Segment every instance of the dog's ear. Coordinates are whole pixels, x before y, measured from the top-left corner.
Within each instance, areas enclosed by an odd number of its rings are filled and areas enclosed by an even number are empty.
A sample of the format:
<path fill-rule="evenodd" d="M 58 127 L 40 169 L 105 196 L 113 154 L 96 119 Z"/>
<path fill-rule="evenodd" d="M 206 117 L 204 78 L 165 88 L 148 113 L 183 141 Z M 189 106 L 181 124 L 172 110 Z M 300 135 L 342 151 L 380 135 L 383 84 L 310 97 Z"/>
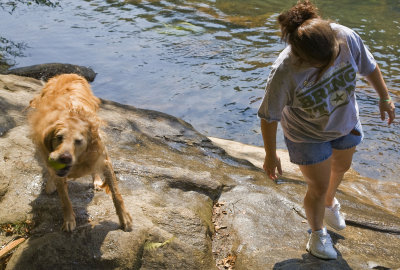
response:
<path fill-rule="evenodd" d="M 91 144 L 97 144 L 100 139 L 99 132 L 99 128 L 100 124 L 97 118 L 93 118 L 93 119 L 88 120 L 88 128 L 87 132 L 88 136 L 88 145 Z"/>
<path fill-rule="evenodd" d="M 53 147 L 52 140 L 54 137 L 55 133 L 55 129 L 54 127 L 50 127 L 46 130 L 45 130 L 43 138 L 43 143 L 44 145 L 50 153 L 54 151 Z"/>

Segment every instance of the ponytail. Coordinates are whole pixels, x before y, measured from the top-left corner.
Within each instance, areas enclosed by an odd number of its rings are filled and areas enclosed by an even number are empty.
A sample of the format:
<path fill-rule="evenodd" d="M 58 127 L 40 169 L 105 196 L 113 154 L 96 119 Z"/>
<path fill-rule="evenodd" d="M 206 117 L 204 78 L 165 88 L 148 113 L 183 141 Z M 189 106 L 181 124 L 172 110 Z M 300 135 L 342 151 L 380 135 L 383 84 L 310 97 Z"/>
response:
<path fill-rule="evenodd" d="M 311 65 L 320 68 L 317 81 L 321 77 L 323 72 L 334 62 L 339 50 L 339 43 L 337 39 L 335 31 L 330 27 L 330 22 L 321 18 L 318 14 L 318 9 L 308 0 L 303 1 L 299 0 L 295 6 L 279 15 L 278 20 L 281 27 L 282 36 L 282 40 L 286 41 L 291 47 L 292 53 L 300 59 L 300 62 L 306 62 Z"/>
<path fill-rule="evenodd" d="M 289 10 L 280 14 L 278 18 L 278 21 L 281 27 L 282 39 L 286 41 L 288 40 L 288 36 L 294 33 L 298 28 L 300 26 L 307 20 L 312 19 L 319 18 L 318 9 L 314 6 L 312 4 L 309 0 L 305 0 L 304 2 L 298 1 L 298 3 Z"/>

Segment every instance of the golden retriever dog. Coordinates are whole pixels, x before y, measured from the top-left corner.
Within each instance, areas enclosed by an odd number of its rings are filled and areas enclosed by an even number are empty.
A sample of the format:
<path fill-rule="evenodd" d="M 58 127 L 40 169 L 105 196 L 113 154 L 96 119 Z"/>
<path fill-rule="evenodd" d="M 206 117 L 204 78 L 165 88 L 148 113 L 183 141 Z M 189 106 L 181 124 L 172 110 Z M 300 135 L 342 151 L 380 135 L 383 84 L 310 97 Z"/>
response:
<path fill-rule="evenodd" d="M 112 165 L 100 136 L 100 127 L 102 122 L 97 113 L 101 101 L 93 95 L 89 83 L 82 77 L 75 74 L 63 74 L 52 78 L 45 84 L 40 94 L 33 98 L 30 103 L 31 110 L 28 117 L 32 132 L 31 133 L 32 139 L 48 170 L 49 174 L 45 189 L 47 193 L 53 193 L 56 189 L 62 202 L 63 216 L 64 220 L 62 229 L 66 231 L 73 231 L 76 226 L 75 215 L 68 195 L 67 180 L 74 179 L 91 174 L 94 182 L 100 180 L 103 175 L 104 181 L 100 187 L 111 193 L 122 230 L 128 231 L 132 229 L 132 218 L 125 208 L 123 200 L 118 188 L 117 181 Z"/>

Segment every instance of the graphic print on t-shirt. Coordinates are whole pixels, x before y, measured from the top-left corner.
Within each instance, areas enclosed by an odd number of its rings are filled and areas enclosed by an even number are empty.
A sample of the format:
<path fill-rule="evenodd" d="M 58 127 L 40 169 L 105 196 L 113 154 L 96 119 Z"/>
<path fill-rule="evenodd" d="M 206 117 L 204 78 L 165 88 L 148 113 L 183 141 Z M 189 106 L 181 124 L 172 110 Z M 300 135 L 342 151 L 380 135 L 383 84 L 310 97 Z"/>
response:
<path fill-rule="evenodd" d="M 356 77 L 356 71 L 350 63 L 345 63 L 343 66 L 329 74 L 325 74 L 317 84 L 310 87 L 305 83 L 306 87 L 296 94 L 298 100 L 302 109 L 309 113 L 310 117 L 314 118 L 318 118 L 322 116 L 330 116 L 336 109 L 349 103 L 349 96 L 355 91 Z"/>

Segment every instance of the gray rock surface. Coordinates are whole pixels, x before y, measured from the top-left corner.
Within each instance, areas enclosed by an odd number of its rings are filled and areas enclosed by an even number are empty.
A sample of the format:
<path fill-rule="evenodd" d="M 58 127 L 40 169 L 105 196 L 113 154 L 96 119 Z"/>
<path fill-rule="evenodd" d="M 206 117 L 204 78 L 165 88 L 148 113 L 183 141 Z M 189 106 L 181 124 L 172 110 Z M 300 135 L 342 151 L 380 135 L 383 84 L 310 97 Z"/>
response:
<path fill-rule="evenodd" d="M 395 183 L 382 183 L 352 173 L 348 174 L 338 195 L 350 225 L 344 231 L 331 233 L 340 256 L 338 260 L 328 261 L 316 259 L 305 251 L 308 226 L 304 218 L 302 200 L 306 187 L 297 169 L 288 162 L 285 151 L 280 152 L 286 173 L 277 183 L 267 180 L 259 165 L 263 158 L 262 148 L 214 138 L 208 138 L 199 133 L 189 124 L 177 118 L 159 112 L 140 109 L 103 100 L 100 114 L 107 124 L 104 128 L 108 138 L 107 145 L 119 182 L 122 195 L 134 221 L 133 232 L 120 231 L 111 198 L 102 191 L 95 191 L 89 177 L 69 181 L 69 192 L 77 218 L 77 229 L 72 233 L 61 232 L 62 214 L 57 194 L 47 195 L 42 188 L 46 178 L 29 136 L 25 109 L 42 84 L 37 80 L 13 75 L 0 75 L 0 224 L 33 220 L 35 224 L 30 236 L 12 255 L 5 269 L 214 269 L 230 256 L 235 259 L 235 269 L 369 269 L 383 267 L 395 269 L 400 267 L 400 204 L 399 185 Z M 0 235 L 0 246 L 10 240 L 10 236 Z"/>
<path fill-rule="evenodd" d="M 341 203 L 343 211 L 346 215 L 347 227 L 344 231 L 336 232 L 328 227 L 339 256 L 337 261 L 326 261 L 317 259 L 305 251 L 305 246 L 308 240 L 308 226 L 302 206 L 302 200 L 307 188 L 296 167 L 289 162 L 288 152 L 282 150 L 278 153 L 282 162 L 285 176 L 271 186 L 271 182 L 262 178 L 246 177 L 239 179 L 240 183 L 230 190 L 222 193 L 219 200 L 225 203 L 223 207 L 228 214 L 224 218 L 224 224 L 233 231 L 236 239 L 230 247 L 237 253 L 236 269 L 370 269 L 374 267 L 387 267 L 378 269 L 398 269 L 400 265 L 399 255 L 400 227 L 399 213 L 400 208 L 398 188 L 400 184 L 394 183 L 379 183 L 375 180 L 363 177 L 352 171 L 347 174 L 343 183 L 338 192 L 337 196 Z M 264 153 L 263 148 L 215 138 L 211 138 L 214 144 L 224 148 L 229 155 L 239 158 L 247 158 L 257 167 L 262 168 Z M 382 207 L 383 203 L 389 207 Z"/>
<path fill-rule="evenodd" d="M 5 74 L 11 74 L 21 76 L 29 77 L 37 79 L 46 81 L 50 78 L 60 74 L 67 73 L 74 73 L 82 76 L 86 78 L 90 82 L 94 81 L 96 74 L 92 69 L 88 67 L 69 64 L 61 63 L 47 63 L 43 64 L 39 64 L 25 67 L 15 68 L 8 70 Z"/>

